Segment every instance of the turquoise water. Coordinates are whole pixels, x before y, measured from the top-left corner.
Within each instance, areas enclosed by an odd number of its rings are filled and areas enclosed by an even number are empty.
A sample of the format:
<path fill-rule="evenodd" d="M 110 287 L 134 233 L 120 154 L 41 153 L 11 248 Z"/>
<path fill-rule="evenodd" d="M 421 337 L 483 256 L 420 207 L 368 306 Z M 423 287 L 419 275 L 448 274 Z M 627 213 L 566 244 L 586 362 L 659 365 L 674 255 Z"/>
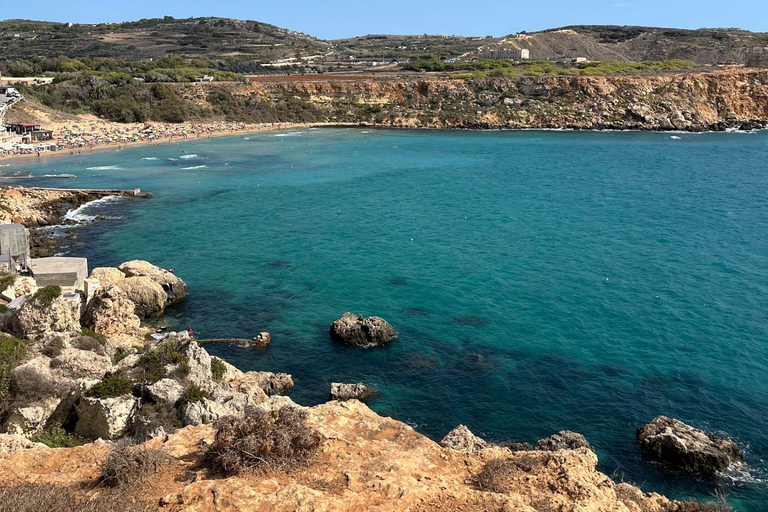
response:
<path fill-rule="evenodd" d="M 75 229 L 87 245 L 70 251 L 89 257 L 91 265 L 113 265 L 136 257 L 174 268 L 190 285 L 190 300 L 170 313 L 169 323 L 184 329 L 191 324 L 200 337 L 251 337 L 263 329 L 272 332 L 272 346 L 267 352 L 220 345 L 208 348 L 243 368 L 291 372 L 297 383 L 291 396 L 305 405 L 324 401 L 331 381 L 365 381 L 380 390 L 371 407 L 438 439 L 459 422 L 491 440 L 533 441 L 563 428 L 582 432 L 598 450 L 601 470 L 674 497 L 707 496 L 721 488 L 742 510 L 766 510 L 768 435 L 768 133 L 680 135 L 649 133 L 574 133 L 536 132 L 495 133 L 328 130 L 189 141 L 175 146 L 145 147 L 11 167 L 38 174 L 77 173 L 70 187 L 140 187 L 156 194 L 152 200 L 105 203 L 85 213 L 126 216 Z M 753 473 L 740 479 L 700 482 L 666 473 L 641 460 L 634 429 L 661 413 L 734 438 L 744 447 Z M 326 326 L 347 310 L 383 316 L 399 330 L 400 338 L 385 348 L 361 352 L 330 342 Z M 61 186 L 64 181 L 41 178 L 33 183 Z"/>

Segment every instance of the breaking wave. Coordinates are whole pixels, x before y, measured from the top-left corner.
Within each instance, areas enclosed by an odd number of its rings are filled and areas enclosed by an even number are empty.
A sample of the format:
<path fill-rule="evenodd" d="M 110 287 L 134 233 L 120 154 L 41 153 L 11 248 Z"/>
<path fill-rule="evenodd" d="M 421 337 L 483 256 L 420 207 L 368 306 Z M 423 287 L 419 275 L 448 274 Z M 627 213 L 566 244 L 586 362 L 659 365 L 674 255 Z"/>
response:
<path fill-rule="evenodd" d="M 121 168 L 117 165 L 112 165 L 108 166 L 98 166 L 85 168 L 88 170 L 100 171 L 109 170 L 120 170 Z"/>

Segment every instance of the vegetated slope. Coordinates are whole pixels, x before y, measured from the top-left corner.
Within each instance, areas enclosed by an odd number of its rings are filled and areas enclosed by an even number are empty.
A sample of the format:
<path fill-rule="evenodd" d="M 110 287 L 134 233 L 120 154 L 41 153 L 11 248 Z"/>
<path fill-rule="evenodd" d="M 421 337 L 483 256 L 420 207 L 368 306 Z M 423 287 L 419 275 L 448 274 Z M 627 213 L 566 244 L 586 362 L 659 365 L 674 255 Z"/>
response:
<path fill-rule="evenodd" d="M 178 19 L 167 17 L 114 24 L 85 25 L 19 20 L 0 21 L 0 44 L 4 58 L 25 58 L 38 56 L 53 57 L 64 55 L 70 57 L 116 57 L 132 60 L 157 58 L 172 54 L 192 56 L 249 56 L 259 60 L 268 61 L 300 55 L 305 56 L 327 52 L 330 44 L 303 34 L 260 22 L 218 18 L 200 18 Z"/>
<path fill-rule="evenodd" d="M 596 60 L 640 61 L 678 59 L 691 60 L 699 64 L 743 64 L 750 48 L 768 46 L 768 33 L 755 33 L 737 29 L 703 29 L 691 30 L 626 26 L 573 26 L 532 33 L 522 33 L 503 38 L 503 44 L 530 50 L 531 59 L 540 60 L 580 57 Z M 481 49 L 479 53 L 487 53 L 499 43 L 494 43 Z"/>
<path fill-rule="evenodd" d="M 490 36 L 482 37 L 448 36 L 442 35 L 380 35 L 376 34 L 332 41 L 336 48 L 341 58 L 352 56 L 361 59 L 387 60 L 392 59 L 416 59 L 428 57 L 448 58 L 456 57 L 465 53 L 475 51 L 479 46 L 495 42 L 499 40 Z"/>

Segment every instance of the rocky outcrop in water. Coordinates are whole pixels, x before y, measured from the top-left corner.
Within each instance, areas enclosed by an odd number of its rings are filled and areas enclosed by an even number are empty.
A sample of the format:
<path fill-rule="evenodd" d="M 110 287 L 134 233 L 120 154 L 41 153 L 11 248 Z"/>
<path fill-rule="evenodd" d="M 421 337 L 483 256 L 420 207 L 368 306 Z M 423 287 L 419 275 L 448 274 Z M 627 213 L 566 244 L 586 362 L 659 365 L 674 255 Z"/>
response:
<path fill-rule="evenodd" d="M 583 448 L 594 451 L 594 449 L 581 434 L 566 430 L 558 432 L 547 438 L 539 440 L 535 445 L 535 449 L 544 451 L 571 450 Z"/>
<path fill-rule="evenodd" d="M 331 324 L 330 329 L 330 334 L 332 339 L 346 344 L 363 348 L 368 348 L 382 345 L 391 341 L 397 337 L 397 333 L 393 327 L 383 319 L 376 316 L 366 318 L 347 312 L 342 317 Z"/>
<path fill-rule="evenodd" d="M 167 296 L 167 304 L 175 304 L 185 299 L 187 295 L 187 287 L 185 282 L 173 273 L 167 270 L 158 267 L 146 261 L 140 260 L 134 260 L 122 264 L 117 268 L 128 277 L 147 277 L 162 287 Z"/>
<path fill-rule="evenodd" d="M 636 433 L 641 445 L 643 455 L 646 459 L 658 462 L 672 469 L 705 476 L 712 476 L 725 471 L 733 464 L 744 464 L 744 458 L 737 444 L 732 440 L 704 432 L 688 425 L 679 420 L 663 416 L 659 416 L 650 422 L 638 428 Z"/>
<path fill-rule="evenodd" d="M 330 389 L 330 399 L 335 400 L 348 400 L 355 399 L 363 401 L 369 398 L 374 394 L 374 390 L 362 383 L 332 383 Z"/>

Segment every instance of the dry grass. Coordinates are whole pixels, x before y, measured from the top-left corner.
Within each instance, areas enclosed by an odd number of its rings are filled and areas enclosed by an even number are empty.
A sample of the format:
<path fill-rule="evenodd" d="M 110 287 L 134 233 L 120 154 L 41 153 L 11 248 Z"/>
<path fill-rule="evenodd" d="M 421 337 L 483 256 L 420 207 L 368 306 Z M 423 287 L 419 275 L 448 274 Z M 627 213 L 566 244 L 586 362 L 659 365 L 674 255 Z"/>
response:
<path fill-rule="evenodd" d="M 521 470 L 518 466 L 512 459 L 494 459 L 487 462 L 483 467 L 480 472 L 473 477 L 473 483 L 479 490 L 500 493 L 509 492 L 513 485 L 514 481 L 513 476 Z"/>
<path fill-rule="evenodd" d="M 143 483 L 149 477 L 156 473 L 161 466 L 169 462 L 169 456 L 161 449 L 151 449 L 140 446 L 132 446 L 126 443 L 119 443 L 112 450 L 103 465 L 99 482 L 109 487 L 119 487 Z"/>
<path fill-rule="evenodd" d="M 66 487 L 47 484 L 27 484 L 14 487 L 0 487 L 0 512 L 150 512 L 156 510 L 156 506 L 131 500 L 127 500 L 124 496 L 111 493 L 100 493 L 92 498 L 83 497 L 74 487 Z"/>
<path fill-rule="evenodd" d="M 308 464 L 319 451 L 322 445 L 322 437 L 306 424 L 306 412 L 297 407 L 286 406 L 277 411 L 270 412 L 259 409 L 251 409 L 242 420 L 226 420 L 219 422 L 215 439 L 207 454 L 207 458 L 215 469 L 229 475 L 250 471 L 286 470 Z"/>

